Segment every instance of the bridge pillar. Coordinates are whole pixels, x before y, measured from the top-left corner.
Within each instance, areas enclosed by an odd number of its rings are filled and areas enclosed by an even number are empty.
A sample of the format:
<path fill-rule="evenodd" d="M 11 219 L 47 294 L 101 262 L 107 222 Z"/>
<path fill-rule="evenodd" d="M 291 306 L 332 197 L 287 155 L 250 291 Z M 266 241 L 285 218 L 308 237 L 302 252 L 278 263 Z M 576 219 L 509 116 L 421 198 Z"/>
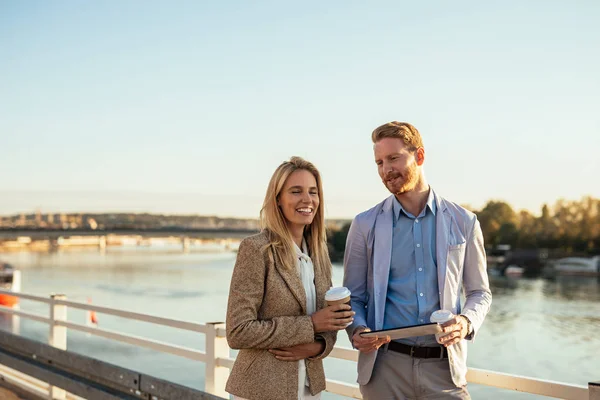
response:
<path fill-rule="evenodd" d="M 182 237 L 181 241 L 182 243 L 182 249 L 184 253 L 189 253 L 190 249 L 190 241 L 189 237 Z"/>
<path fill-rule="evenodd" d="M 99 238 L 99 249 L 101 252 L 106 250 L 107 242 L 106 236 L 102 236 L 100 237 Z"/>

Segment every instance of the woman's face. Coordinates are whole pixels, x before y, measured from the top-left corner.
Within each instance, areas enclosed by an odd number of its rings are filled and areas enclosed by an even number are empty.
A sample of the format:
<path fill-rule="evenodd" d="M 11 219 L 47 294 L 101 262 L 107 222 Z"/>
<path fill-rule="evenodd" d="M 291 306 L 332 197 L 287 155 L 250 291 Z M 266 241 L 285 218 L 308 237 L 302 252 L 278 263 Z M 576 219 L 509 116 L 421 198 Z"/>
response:
<path fill-rule="evenodd" d="M 283 213 L 287 223 L 291 230 L 302 229 L 307 225 L 311 224 L 319 206 L 320 200 L 316 180 L 312 173 L 306 170 L 296 170 L 286 180 L 278 197 L 278 204 Z"/>

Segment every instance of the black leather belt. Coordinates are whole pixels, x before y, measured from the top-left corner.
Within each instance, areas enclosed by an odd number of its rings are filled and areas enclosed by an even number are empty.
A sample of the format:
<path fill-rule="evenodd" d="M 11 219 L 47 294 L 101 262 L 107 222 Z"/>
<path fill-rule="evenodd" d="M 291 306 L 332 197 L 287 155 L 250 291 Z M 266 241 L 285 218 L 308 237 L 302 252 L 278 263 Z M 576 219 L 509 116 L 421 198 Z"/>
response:
<path fill-rule="evenodd" d="M 447 348 L 442 346 L 430 347 L 426 347 L 412 346 L 397 342 L 391 341 L 388 345 L 388 349 L 393 351 L 409 355 L 412 357 L 421 358 L 440 358 L 438 359 L 448 358 L 448 353 Z"/>

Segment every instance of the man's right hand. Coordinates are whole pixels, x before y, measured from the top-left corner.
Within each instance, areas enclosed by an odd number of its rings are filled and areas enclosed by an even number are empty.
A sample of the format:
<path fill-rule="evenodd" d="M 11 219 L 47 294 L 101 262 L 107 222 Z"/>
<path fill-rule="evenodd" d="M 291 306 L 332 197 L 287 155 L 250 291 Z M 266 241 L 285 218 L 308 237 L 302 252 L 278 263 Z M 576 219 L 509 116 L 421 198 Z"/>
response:
<path fill-rule="evenodd" d="M 372 331 L 368 328 L 364 327 L 359 327 L 354 330 L 352 338 L 352 343 L 354 347 L 363 353 L 370 353 L 376 350 L 383 345 L 390 342 L 391 340 L 390 336 L 385 335 L 381 336 L 369 337 L 363 337 L 359 334 L 362 332 L 367 332 Z"/>

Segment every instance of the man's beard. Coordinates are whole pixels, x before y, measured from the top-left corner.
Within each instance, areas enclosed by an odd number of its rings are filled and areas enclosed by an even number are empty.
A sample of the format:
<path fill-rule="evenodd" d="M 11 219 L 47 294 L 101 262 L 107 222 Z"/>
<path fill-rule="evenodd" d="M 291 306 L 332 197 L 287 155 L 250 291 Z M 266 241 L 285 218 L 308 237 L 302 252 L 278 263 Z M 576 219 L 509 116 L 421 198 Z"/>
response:
<path fill-rule="evenodd" d="M 402 175 L 397 173 L 386 176 L 386 182 L 383 182 L 390 192 L 396 195 L 401 195 L 412 190 L 416 187 L 419 182 L 420 178 L 417 171 L 417 167 L 415 163 L 412 163 L 406 170 Z M 395 178 L 400 177 L 403 181 L 400 186 L 396 185 L 392 186 L 388 185 L 387 180 L 391 178 Z"/>

